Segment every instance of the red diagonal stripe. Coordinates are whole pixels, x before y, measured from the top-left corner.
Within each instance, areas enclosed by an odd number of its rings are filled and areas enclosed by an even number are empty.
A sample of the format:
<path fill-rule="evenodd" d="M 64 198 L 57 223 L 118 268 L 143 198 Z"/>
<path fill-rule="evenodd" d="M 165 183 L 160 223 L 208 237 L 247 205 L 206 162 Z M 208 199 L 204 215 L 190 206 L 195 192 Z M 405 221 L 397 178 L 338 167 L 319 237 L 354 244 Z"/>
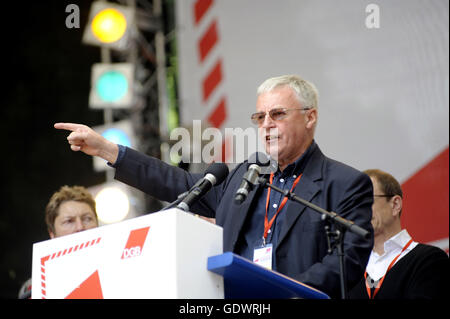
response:
<path fill-rule="evenodd" d="M 103 299 L 103 295 L 98 270 L 97 270 L 85 280 L 64 299 Z"/>
<path fill-rule="evenodd" d="M 201 38 L 198 44 L 199 48 L 200 58 L 201 61 L 203 61 L 218 41 L 217 25 L 217 21 L 215 20 L 214 20 Z"/>
<path fill-rule="evenodd" d="M 220 60 L 219 60 L 213 68 L 212 70 L 203 81 L 203 102 L 207 101 L 212 92 L 216 89 L 217 85 L 222 81 L 222 64 Z"/>
<path fill-rule="evenodd" d="M 226 119 L 227 115 L 226 103 L 225 98 L 222 98 L 211 114 L 209 115 L 208 120 L 209 122 L 213 127 L 220 128 Z"/>
<path fill-rule="evenodd" d="M 448 238 L 449 233 L 449 149 L 448 147 L 401 185 L 404 195 L 402 219 L 402 224 L 416 241 L 423 242 L 429 242 L 444 238 Z"/>
<path fill-rule="evenodd" d="M 213 0 L 197 0 L 194 5 L 194 13 L 195 23 L 198 24 L 199 22 L 203 17 L 209 9 L 213 3 Z"/>

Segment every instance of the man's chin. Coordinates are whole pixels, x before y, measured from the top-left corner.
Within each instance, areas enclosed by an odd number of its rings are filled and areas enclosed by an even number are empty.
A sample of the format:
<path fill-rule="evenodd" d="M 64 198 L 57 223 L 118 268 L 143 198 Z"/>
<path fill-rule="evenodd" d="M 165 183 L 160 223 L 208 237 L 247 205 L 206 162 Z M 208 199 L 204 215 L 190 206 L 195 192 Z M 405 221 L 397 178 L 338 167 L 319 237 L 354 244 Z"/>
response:
<path fill-rule="evenodd" d="M 278 161 L 279 155 L 278 147 L 273 146 L 269 145 L 266 144 L 265 150 L 266 148 L 266 152 L 271 158 L 272 159 Z"/>

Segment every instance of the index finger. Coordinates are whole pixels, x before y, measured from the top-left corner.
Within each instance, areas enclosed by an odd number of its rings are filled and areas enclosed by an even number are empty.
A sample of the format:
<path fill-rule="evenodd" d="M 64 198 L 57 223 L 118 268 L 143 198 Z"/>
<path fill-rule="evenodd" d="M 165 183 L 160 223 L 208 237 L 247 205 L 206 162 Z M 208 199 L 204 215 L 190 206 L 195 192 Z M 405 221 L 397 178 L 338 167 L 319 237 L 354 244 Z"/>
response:
<path fill-rule="evenodd" d="M 78 129 L 83 127 L 85 125 L 73 123 L 55 123 L 54 126 L 54 128 L 58 129 L 62 129 L 66 130 L 75 131 Z"/>

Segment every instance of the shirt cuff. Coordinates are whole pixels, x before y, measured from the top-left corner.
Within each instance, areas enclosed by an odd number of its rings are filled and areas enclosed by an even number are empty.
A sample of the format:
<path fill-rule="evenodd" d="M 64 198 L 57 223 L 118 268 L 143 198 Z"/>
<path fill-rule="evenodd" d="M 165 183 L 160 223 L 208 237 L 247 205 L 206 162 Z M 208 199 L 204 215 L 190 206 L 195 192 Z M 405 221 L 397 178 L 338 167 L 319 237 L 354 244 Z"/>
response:
<path fill-rule="evenodd" d="M 117 168 L 120 164 L 125 154 L 126 150 L 126 146 L 125 146 L 118 144 L 118 148 L 119 150 L 117 159 L 114 164 L 107 162 L 107 165 L 114 168 Z"/>

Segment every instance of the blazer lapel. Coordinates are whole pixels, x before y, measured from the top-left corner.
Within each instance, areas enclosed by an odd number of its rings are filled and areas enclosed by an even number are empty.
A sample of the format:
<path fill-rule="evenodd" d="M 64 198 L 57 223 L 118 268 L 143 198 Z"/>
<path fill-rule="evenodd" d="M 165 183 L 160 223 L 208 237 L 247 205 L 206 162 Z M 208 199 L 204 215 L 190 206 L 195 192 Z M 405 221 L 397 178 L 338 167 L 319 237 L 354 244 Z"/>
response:
<path fill-rule="evenodd" d="M 322 179 L 322 168 L 324 164 L 325 157 L 317 146 L 307 164 L 305 168 L 302 176 L 294 192 L 297 196 L 307 201 L 311 201 L 320 192 L 320 188 L 316 182 Z M 292 227 L 305 211 L 306 207 L 302 204 L 292 202 L 292 200 L 288 200 L 285 209 L 285 221 L 283 224 L 278 241 L 278 248 L 282 242 Z"/>
<path fill-rule="evenodd" d="M 279 246 L 291 228 L 297 220 L 304 212 L 306 208 L 303 204 L 291 202 L 293 201 L 289 199 L 286 205 L 285 218 L 278 240 L 277 246 Z M 300 181 L 294 192 L 297 196 L 307 201 L 311 201 L 314 197 L 320 190 L 318 186 L 306 176 L 302 176 Z"/>
<path fill-rule="evenodd" d="M 250 207 L 255 199 L 255 195 L 259 190 L 263 186 L 259 185 L 253 189 L 249 194 L 247 198 L 241 205 L 237 206 L 230 203 L 230 205 L 237 209 L 232 209 L 232 215 L 228 229 L 229 228 L 231 230 L 230 235 L 228 239 L 224 244 L 224 249 L 234 251 L 235 245 L 237 241 L 240 232 L 242 231 L 245 219 L 249 213 Z"/>

